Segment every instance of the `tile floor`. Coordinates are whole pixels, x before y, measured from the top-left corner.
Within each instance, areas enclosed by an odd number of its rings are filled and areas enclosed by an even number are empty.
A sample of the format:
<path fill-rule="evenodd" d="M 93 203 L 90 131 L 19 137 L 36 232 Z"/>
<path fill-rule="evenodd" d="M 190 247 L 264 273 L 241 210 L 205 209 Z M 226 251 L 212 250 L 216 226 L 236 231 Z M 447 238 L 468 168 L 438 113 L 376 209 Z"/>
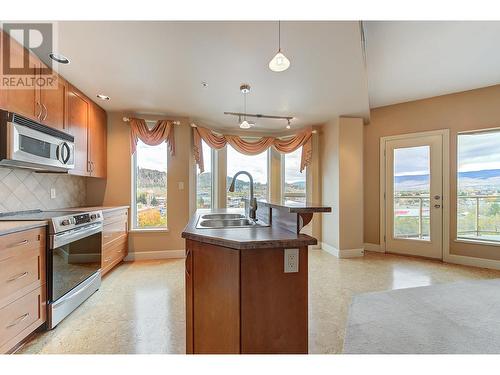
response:
<path fill-rule="evenodd" d="M 185 347 L 184 286 L 184 260 L 164 260 L 125 263 L 104 278 L 101 289 L 55 329 L 38 335 L 17 353 L 118 353 L 184 353 Z M 441 263 L 442 262 L 401 256 L 367 252 L 363 258 L 339 259 L 321 250 L 314 250 L 310 252 L 309 271 L 309 347 L 310 353 L 341 353 L 346 321 L 352 295 L 358 293 L 413 287 L 471 279 L 500 278 L 500 271 L 489 270 Z"/>

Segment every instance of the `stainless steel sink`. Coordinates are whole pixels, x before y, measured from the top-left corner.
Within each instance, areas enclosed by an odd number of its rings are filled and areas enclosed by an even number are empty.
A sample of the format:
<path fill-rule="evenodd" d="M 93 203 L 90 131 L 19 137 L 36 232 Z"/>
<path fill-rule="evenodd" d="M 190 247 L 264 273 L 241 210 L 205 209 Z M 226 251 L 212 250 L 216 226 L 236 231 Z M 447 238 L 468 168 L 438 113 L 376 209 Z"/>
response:
<path fill-rule="evenodd" d="M 228 228 L 241 228 L 262 227 L 266 227 L 270 225 L 260 222 L 256 222 L 247 218 L 243 215 L 239 214 L 207 214 L 201 216 L 197 224 L 197 228 L 200 229 L 205 228 L 205 229 Z"/>
<path fill-rule="evenodd" d="M 236 214 L 223 213 L 219 214 L 209 214 L 203 215 L 202 214 L 201 219 L 207 220 L 212 219 L 220 219 L 224 220 L 235 219 L 245 219 L 245 216 L 242 214 Z"/>

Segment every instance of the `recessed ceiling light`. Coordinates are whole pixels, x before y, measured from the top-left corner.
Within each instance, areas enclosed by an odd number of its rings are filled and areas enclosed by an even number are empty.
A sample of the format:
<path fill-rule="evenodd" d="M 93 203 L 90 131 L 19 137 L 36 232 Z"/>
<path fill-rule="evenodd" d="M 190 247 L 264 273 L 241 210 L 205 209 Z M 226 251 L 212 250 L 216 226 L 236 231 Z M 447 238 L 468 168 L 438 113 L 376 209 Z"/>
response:
<path fill-rule="evenodd" d="M 203 88 L 208 88 L 208 83 L 204 81 L 202 81 L 201 84 Z"/>
<path fill-rule="evenodd" d="M 98 94 L 97 97 L 98 98 L 102 100 L 106 100 L 104 101 L 110 100 L 110 97 L 106 95 L 100 94 Z"/>
<path fill-rule="evenodd" d="M 49 55 L 50 58 L 55 61 L 62 64 L 69 64 L 70 62 L 70 60 L 66 57 L 64 55 L 52 52 Z"/>

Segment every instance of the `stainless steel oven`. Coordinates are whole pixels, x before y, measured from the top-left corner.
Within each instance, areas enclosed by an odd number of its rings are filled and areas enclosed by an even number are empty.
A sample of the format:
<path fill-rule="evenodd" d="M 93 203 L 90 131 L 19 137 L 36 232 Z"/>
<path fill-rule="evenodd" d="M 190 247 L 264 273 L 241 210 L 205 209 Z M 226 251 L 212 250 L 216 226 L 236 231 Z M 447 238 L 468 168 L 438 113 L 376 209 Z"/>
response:
<path fill-rule="evenodd" d="M 49 328 L 53 328 L 74 310 L 100 287 L 101 279 L 102 238 L 102 212 L 92 212 L 68 215 L 63 217 L 53 218 L 48 251 L 48 272 L 49 276 L 48 291 L 48 322 Z"/>
<path fill-rule="evenodd" d="M 74 168 L 74 137 L 64 132 L 43 125 L 12 112 L 2 111 L 0 113 L 0 165 L 16 167 L 21 167 L 46 171 L 54 171 L 63 172 L 68 170 Z"/>

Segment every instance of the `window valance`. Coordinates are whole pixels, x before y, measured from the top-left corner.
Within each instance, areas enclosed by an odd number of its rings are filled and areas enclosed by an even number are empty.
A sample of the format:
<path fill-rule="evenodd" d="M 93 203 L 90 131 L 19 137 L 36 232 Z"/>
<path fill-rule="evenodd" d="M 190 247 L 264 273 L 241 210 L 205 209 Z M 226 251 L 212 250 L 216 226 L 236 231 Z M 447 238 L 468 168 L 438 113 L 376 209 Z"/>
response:
<path fill-rule="evenodd" d="M 214 134 L 211 130 L 200 127 L 193 127 L 194 157 L 202 173 L 204 170 L 204 166 L 202 148 L 202 139 L 210 147 L 214 149 L 220 149 L 226 146 L 228 143 L 239 152 L 248 155 L 255 155 L 264 152 L 271 146 L 281 153 L 290 153 L 303 146 L 302 151 L 300 169 L 300 173 L 310 164 L 312 157 L 312 129 L 308 128 L 295 135 L 281 139 L 276 137 L 262 137 L 255 141 L 248 141 L 238 136 Z"/>
<path fill-rule="evenodd" d="M 135 153 L 137 145 L 139 139 L 146 144 L 151 146 L 160 145 L 163 141 L 167 143 L 171 155 L 175 155 L 174 122 L 167 120 L 158 120 L 153 128 L 150 129 L 147 125 L 145 119 L 130 118 L 130 126 L 131 130 L 130 134 L 131 152 L 133 154 Z"/>

